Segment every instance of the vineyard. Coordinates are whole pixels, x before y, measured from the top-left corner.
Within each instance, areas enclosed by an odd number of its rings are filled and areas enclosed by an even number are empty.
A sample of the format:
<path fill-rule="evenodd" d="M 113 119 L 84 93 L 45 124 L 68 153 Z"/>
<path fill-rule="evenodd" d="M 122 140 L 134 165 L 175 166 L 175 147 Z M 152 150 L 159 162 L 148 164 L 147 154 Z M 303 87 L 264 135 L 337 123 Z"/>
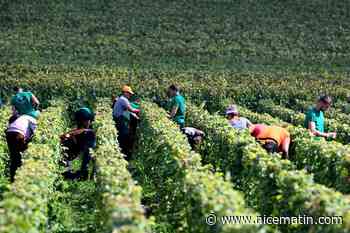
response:
<path fill-rule="evenodd" d="M 350 2 L 343 0 L 336 1 L 316 0 L 305 1 L 251 0 L 191 0 L 187 1 L 149 0 L 91 0 L 59 1 L 37 0 L 30 1 L 0 0 L 0 101 L 0 178 L 0 233 L 235 233 L 350 233 L 350 79 L 349 75 L 350 17 Z M 22 166 L 17 170 L 14 183 L 9 180 L 9 153 L 4 132 L 11 114 L 10 100 L 14 88 L 18 86 L 33 92 L 41 102 L 41 114 L 35 136 L 23 156 Z M 73 112 L 84 105 L 89 107 L 97 114 L 92 126 L 97 136 L 97 147 L 91 150 L 90 177 L 85 181 L 70 181 L 61 175 L 66 169 L 61 165 L 62 149 L 59 136 L 73 128 Z M 141 99 L 141 114 L 131 160 L 127 160 L 117 140 L 118 132 L 113 121 L 110 96 L 120 94 L 120 88 L 125 84 L 129 85 Z M 238 131 L 229 126 L 224 111 L 231 104 L 237 104 L 241 115 L 254 123 L 282 126 L 288 130 L 292 139 L 289 160 L 284 159 L 278 154 L 268 154 L 247 131 Z M 166 99 L 166 90 L 172 84 L 177 84 L 186 100 L 186 125 L 202 130 L 205 134 L 202 144 L 194 151 L 177 125 L 168 118 L 166 110 L 157 105 L 155 100 Z M 320 94 L 329 94 L 333 99 L 332 107 L 325 114 L 326 131 L 337 131 L 336 140 L 314 140 L 304 127 L 305 113 Z M 341 224 L 224 224 L 219 220 L 225 216 L 244 216 L 254 219 L 260 216 L 282 216 L 341 217 Z M 78 170 L 82 161 L 79 157 L 73 164 L 73 169 Z M 208 224 L 208 216 L 215 214 L 216 224 Z"/>
<path fill-rule="evenodd" d="M 339 133 L 338 141 L 314 141 L 302 126 L 304 116 L 297 103 L 311 103 L 312 96 L 299 97 L 294 106 L 284 107 L 283 102 L 288 102 L 296 92 L 291 91 L 279 97 L 272 97 L 274 89 L 262 88 L 266 95 L 257 102 L 249 100 L 260 96 L 253 96 L 254 80 L 246 77 L 240 81 L 241 88 L 232 87 L 232 81 L 239 78 L 225 73 L 219 79 L 203 75 L 204 84 L 191 73 L 170 79 L 167 73 L 151 79 L 142 79 L 138 76 L 155 75 L 151 73 L 130 73 L 120 70 L 106 70 L 88 74 L 84 83 L 79 81 L 83 78 L 63 77 L 58 82 L 54 71 L 43 73 L 36 71 L 37 78 L 17 78 L 18 73 L 29 74 L 28 67 L 12 67 L 13 75 L 7 75 L 0 81 L 9 89 L 16 84 L 30 85 L 40 99 L 48 99 L 39 124 L 35 139 L 26 153 L 23 165 L 17 173 L 15 183 L 9 184 L 6 178 L 7 147 L 2 137 L 1 152 L 1 213 L 0 232 L 201 232 L 350 232 L 350 186 L 349 182 L 350 162 L 346 119 L 337 119 L 338 114 L 328 116 L 327 126 L 334 127 Z M 97 131 L 98 145 L 93 154 L 96 161 L 97 170 L 95 179 L 78 183 L 66 181 L 59 175 L 62 169 L 59 165 L 60 149 L 58 136 L 70 126 L 70 112 L 80 104 L 91 106 L 97 113 L 94 127 Z M 143 98 L 141 119 L 133 160 L 127 162 L 116 145 L 116 132 L 112 118 L 109 99 L 102 99 L 114 91 L 107 86 L 116 87 L 129 82 L 135 86 Z M 239 103 L 241 113 L 253 122 L 286 126 L 293 137 L 290 162 L 266 153 L 248 133 L 240 133 L 231 128 L 222 115 L 223 110 L 232 102 Z M 187 125 L 202 129 L 207 135 L 198 153 L 192 151 L 185 137 L 166 116 L 166 112 L 151 101 L 152 97 L 164 95 L 166 87 L 173 82 L 180 83 L 184 94 L 188 100 L 187 109 Z M 260 215 L 283 216 L 343 216 L 343 224 L 317 225 L 207 225 L 204 218 L 214 211 L 219 216 L 233 215 L 256 216 Z M 2 109 L 1 127 L 5 129 L 10 107 L 6 106 Z M 326 86 L 330 80 L 320 80 L 305 79 L 304 86 L 317 84 Z M 335 87 L 332 93 L 339 102 L 344 102 L 346 97 Z M 347 87 L 345 78 L 341 83 L 342 88 Z M 155 92 L 152 87 L 159 87 L 160 91 Z M 344 112 L 342 107 L 334 110 Z M 42 83 L 43 78 L 51 82 Z M 210 88 L 220 85 L 220 89 Z"/>

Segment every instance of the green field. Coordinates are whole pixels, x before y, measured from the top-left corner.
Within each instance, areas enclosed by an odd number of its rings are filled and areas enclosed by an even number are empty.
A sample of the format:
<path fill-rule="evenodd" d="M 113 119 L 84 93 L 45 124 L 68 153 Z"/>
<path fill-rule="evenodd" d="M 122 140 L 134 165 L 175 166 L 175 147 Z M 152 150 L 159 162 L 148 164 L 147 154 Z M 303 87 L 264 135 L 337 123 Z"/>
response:
<path fill-rule="evenodd" d="M 0 42 L 1 63 L 10 64 L 88 66 L 140 67 L 149 69 L 176 70 L 180 69 L 211 70 L 225 69 L 242 71 L 289 70 L 316 70 L 331 69 L 348 71 L 350 35 L 350 1 L 340 0 L 335 2 L 327 0 L 293 1 L 264 0 L 260 1 L 208 0 L 173 1 L 160 0 L 154 1 L 147 0 L 139 1 L 84 0 L 70 1 L 47 1 L 43 0 L 25 1 L 1 0 L 0 5 L 0 22 L 1 27 Z"/>
<path fill-rule="evenodd" d="M 9 156 L 4 134 L 0 133 L 0 233 L 212 233 L 350 233 L 350 107 L 348 101 L 350 86 L 350 1 L 342 0 L 259 0 L 141 0 L 60 0 L 0 0 L 0 97 L 6 104 L 0 111 L 0 131 L 5 130 L 10 111 L 9 100 L 16 85 L 33 92 L 42 102 L 42 114 L 35 138 L 23 158 L 24 164 L 17 172 L 15 183 L 10 183 L 7 177 Z M 74 110 L 85 104 L 97 112 L 94 128 L 97 132 L 97 147 L 93 152 L 97 169 L 95 175 L 88 181 L 79 182 L 63 180 L 61 175 L 59 135 L 68 130 L 72 124 L 71 117 Z M 142 99 L 141 119 L 132 161 L 127 162 L 116 143 L 116 132 L 110 109 L 110 96 L 120 93 L 120 88 L 126 84 L 130 85 Z M 242 114 L 253 122 L 284 126 L 292 135 L 291 161 L 282 160 L 281 156 L 267 154 L 247 132 L 240 133 L 229 127 L 223 115 L 225 108 L 232 103 L 238 104 Z M 207 134 L 203 144 L 196 152 L 192 152 L 185 137 L 167 117 L 165 112 L 152 102 L 153 97 L 164 98 L 167 86 L 177 83 L 188 102 L 186 124 L 201 129 Z M 326 114 L 326 129 L 339 132 L 334 141 L 313 141 L 303 127 L 304 113 L 320 93 L 333 96 L 333 106 Z M 341 216 L 342 224 L 311 225 L 285 224 L 224 224 L 219 220 L 223 216 L 247 216 L 253 218 L 264 215 L 289 217 L 303 215 L 315 217 L 326 216 Z M 205 223 L 210 214 L 217 215 L 217 223 L 213 225 Z M 77 169 L 80 163 L 78 158 L 73 167 Z"/>

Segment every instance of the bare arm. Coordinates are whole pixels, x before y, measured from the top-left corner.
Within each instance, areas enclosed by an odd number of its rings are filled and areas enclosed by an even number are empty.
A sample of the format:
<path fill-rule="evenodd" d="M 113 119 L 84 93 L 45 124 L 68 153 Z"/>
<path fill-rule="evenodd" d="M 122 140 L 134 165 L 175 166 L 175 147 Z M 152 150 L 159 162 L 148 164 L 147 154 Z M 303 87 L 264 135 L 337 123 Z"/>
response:
<path fill-rule="evenodd" d="M 34 95 L 32 95 L 32 102 L 34 106 L 38 106 L 40 103 L 36 96 Z"/>
<path fill-rule="evenodd" d="M 327 133 L 323 133 L 317 130 L 316 131 L 316 126 L 315 122 L 310 121 L 308 124 L 308 128 L 311 134 L 315 136 L 323 137 L 327 137 L 325 138 L 329 137 L 329 134 Z"/>
<path fill-rule="evenodd" d="M 15 107 L 15 106 L 10 107 L 12 108 L 12 115 L 15 115 L 17 112 L 16 108 Z"/>
<path fill-rule="evenodd" d="M 87 129 L 74 129 L 60 136 L 61 141 L 71 137 L 74 137 L 84 132 Z"/>
<path fill-rule="evenodd" d="M 178 110 L 178 106 L 174 106 L 171 111 L 170 113 L 170 117 L 173 118 L 174 118 Z"/>
<path fill-rule="evenodd" d="M 140 112 L 140 111 L 141 110 L 132 108 L 130 104 L 129 104 L 127 108 L 127 110 L 133 113 L 137 113 L 136 114 Z"/>
<path fill-rule="evenodd" d="M 250 120 L 247 120 L 247 128 L 251 128 L 252 125 L 253 127 L 253 125 Z"/>
<path fill-rule="evenodd" d="M 289 159 L 289 150 L 291 139 L 292 138 L 288 137 L 284 139 L 282 143 L 281 148 L 284 158 Z"/>

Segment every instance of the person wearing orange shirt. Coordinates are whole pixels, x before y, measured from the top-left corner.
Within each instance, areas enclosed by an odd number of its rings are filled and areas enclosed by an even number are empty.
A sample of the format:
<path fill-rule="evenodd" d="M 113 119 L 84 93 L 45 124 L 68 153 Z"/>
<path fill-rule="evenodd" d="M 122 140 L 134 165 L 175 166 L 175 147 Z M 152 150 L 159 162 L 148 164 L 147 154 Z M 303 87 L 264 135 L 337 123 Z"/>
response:
<path fill-rule="evenodd" d="M 261 143 L 262 147 L 268 151 L 270 153 L 278 153 L 282 152 L 283 158 L 288 159 L 289 157 L 289 148 L 291 140 L 289 132 L 285 129 L 281 127 L 275 126 L 270 126 L 262 124 L 255 124 L 250 127 L 250 132 L 253 137 L 255 137 L 258 142 Z"/>

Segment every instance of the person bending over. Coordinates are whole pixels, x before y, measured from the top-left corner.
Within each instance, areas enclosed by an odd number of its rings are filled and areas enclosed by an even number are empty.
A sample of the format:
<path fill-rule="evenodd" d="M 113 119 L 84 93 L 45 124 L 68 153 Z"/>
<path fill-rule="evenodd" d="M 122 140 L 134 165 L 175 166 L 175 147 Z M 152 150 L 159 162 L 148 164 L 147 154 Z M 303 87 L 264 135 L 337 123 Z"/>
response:
<path fill-rule="evenodd" d="M 19 116 L 26 115 L 30 116 L 36 119 L 38 119 L 40 112 L 37 110 L 40 103 L 36 96 L 30 92 L 23 91 L 23 89 L 19 87 L 15 87 L 17 88 L 14 88 L 15 94 L 11 99 L 11 101 L 12 109 L 13 113 L 9 120 L 9 124 L 15 121 Z"/>
<path fill-rule="evenodd" d="M 192 149 L 195 150 L 202 142 L 205 135 L 206 134 L 202 131 L 192 127 L 185 127 L 181 129 L 183 133 L 187 136 L 189 143 Z"/>
<path fill-rule="evenodd" d="M 91 127 L 92 122 L 94 119 L 94 115 L 92 111 L 88 108 L 81 108 L 75 112 L 75 119 L 77 126 L 76 128 L 60 136 L 64 156 L 63 161 L 69 168 L 64 174 L 65 178 L 86 180 L 89 174 L 88 171 L 88 165 L 92 158 L 90 154 L 90 149 L 96 147 L 96 135 L 94 131 Z M 75 173 L 72 172 L 70 167 L 73 160 L 80 156 L 82 154 L 82 160 L 80 170 Z"/>
<path fill-rule="evenodd" d="M 31 141 L 34 135 L 35 130 L 37 127 L 37 121 L 34 117 L 27 115 L 22 115 L 17 117 L 9 124 L 5 132 L 6 134 L 6 138 L 10 156 L 10 179 L 13 183 L 17 169 L 22 165 L 22 154 L 28 147 L 28 145 Z"/>
<path fill-rule="evenodd" d="M 283 157 L 283 158 L 288 159 L 289 157 L 289 148 L 291 140 L 289 132 L 285 129 L 281 127 L 277 126 L 269 126 L 262 124 L 255 124 L 257 125 L 253 125 L 249 128 L 252 136 L 256 138 L 256 139 L 268 153 L 282 153 Z"/>

